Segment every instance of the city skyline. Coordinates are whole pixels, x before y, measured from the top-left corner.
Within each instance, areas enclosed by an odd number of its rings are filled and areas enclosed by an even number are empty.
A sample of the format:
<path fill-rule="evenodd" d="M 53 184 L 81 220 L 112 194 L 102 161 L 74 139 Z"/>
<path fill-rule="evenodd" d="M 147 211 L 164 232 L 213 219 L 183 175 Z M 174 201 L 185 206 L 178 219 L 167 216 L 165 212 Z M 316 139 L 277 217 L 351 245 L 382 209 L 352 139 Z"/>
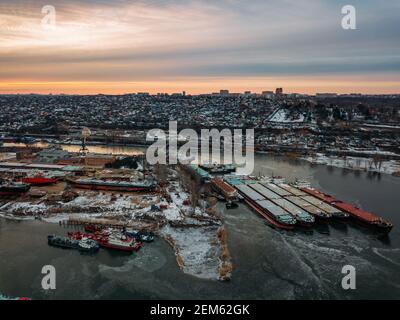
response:
<path fill-rule="evenodd" d="M 275 90 L 276 86 L 285 88 L 285 92 L 311 94 L 322 92 L 377 94 L 400 94 L 400 49 L 398 43 L 398 30 L 400 26 L 397 16 L 400 5 L 396 0 L 378 4 L 372 1 L 353 1 L 357 12 L 357 30 L 344 30 L 341 25 L 343 1 L 253 1 L 249 3 L 242 1 L 133 1 L 125 0 L 107 1 L 50 1 L 56 10 L 56 26 L 52 29 L 42 28 L 43 6 L 49 5 L 48 1 L 7 0 L 0 3 L 0 93 L 83 94 L 120 94 L 143 91 L 153 93 L 163 92 L 170 93 L 185 91 L 189 94 L 212 93 L 224 88 L 234 92 Z"/>

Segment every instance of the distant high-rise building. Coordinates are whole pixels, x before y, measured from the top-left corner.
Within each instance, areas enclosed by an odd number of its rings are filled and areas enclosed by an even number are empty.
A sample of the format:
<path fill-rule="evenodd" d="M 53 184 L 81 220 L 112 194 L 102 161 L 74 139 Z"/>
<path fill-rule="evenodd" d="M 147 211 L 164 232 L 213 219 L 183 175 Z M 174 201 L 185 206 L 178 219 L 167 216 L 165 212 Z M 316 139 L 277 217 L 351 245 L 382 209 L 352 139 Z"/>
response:
<path fill-rule="evenodd" d="M 229 90 L 220 90 L 220 95 L 225 95 L 223 96 L 229 95 Z"/>
<path fill-rule="evenodd" d="M 283 88 L 277 88 L 276 91 L 276 95 L 278 96 L 282 96 L 283 94 Z"/>

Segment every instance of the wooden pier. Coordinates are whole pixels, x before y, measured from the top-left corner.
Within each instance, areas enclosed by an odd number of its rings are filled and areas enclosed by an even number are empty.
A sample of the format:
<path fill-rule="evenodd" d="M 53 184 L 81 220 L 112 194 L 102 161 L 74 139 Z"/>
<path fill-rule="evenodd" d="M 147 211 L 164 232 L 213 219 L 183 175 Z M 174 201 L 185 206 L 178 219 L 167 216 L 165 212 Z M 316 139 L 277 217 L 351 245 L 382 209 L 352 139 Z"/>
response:
<path fill-rule="evenodd" d="M 65 226 L 86 226 L 90 225 L 107 228 L 119 229 L 123 229 L 125 228 L 130 229 L 134 229 L 140 231 L 149 231 L 156 232 L 163 226 L 158 223 L 136 222 L 124 222 L 115 220 L 101 219 L 90 219 L 78 218 L 70 217 L 69 219 L 64 221 L 60 222 L 60 225 Z"/>

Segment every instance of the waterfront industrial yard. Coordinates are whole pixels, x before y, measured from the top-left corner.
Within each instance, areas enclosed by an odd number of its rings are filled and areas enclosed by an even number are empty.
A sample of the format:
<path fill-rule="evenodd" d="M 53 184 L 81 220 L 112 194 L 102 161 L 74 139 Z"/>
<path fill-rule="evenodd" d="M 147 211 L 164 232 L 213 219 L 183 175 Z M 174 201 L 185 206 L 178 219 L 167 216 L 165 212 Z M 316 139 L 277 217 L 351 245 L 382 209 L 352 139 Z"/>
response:
<path fill-rule="evenodd" d="M 382 237 L 367 228 L 349 223 L 317 224 L 312 229 L 287 231 L 269 228 L 245 203 L 240 203 L 238 208 L 227 210 L 224 202 L 200 198 L 197 208 L 190 205 L 192 198 L 190 180 L 180 179 L 177 169 L 167 170 L 169 183 L 161 190 L 148 193 L 130 193 L 87 190 L 71 188 L 67 181 L 60 181 L 55 186 L 33 187 L 33 191 L 46 191 L 42 198 L 22 197 L 17 199 L 3 200 L 1 208 L 3 237 L 10 231 L 17 234 L 24 229 L 41 230 L 39 234 L 27 234 L 38 247 L 34 251 L 40 256 L 42 251 L 59 257 L 60 261 L 67 259 L 80 260 L 79 264 L 113 283 L 107 290 L 103 285 L 100 297 L 112 297 L 115 291 L 111 288 L 123 281 L 127 283 L 117 297 L 124 297 L 124 290 L 137 297 L 167 297 L 167 288 L 174 286 L 173 294 L 174 298 L 202 296 L 185 286 L 182 281 L 194 283 L 216 297 L 226 290 L 212 281 L 231 279 L 231 284 L 223 284 L 234 291 L 238 297 L 269 297 L 270 289 L 256 285 L 257 281 L 250 273 L 255 272 L 279 292 L 274 298 L 332 297 L 336 294 L 334 289 L 328 289 L 326 281 L 332 281 L 335 272 L 341 273 L 339 269 L 335 271 L 333 262 L 322 259 L 328 251 L 338 259 L 362 262 L 366 266 L 373 260 L 373 266 L 389 270 L 398 264 L 398 231 L 396 227 L 388 236 Z M 309 180 L 313 186 L 348 201 L 362 206 L 399 224 L 391 190 L 383 188 L 371 195 L 370 191 L 343 190 L 330 185 L 337 178 L 350 180 L 353 186 L 358 185 L 357 179 L 367 180 L 369 184 L 393 185 L 397 178 L 389 176 L 369 176 L 365 173 L 356 175 L 350 171 L 344 177 L 337 171 L 323 167 L 317 168 L 291 160 L 263 160 L 267 156 L 257 156 L 256 169 L 266 176 L 284 175 L 289 183 L 297 178 Z M 128 225 L 134 228 L 156 232 L 157 238 L 154 243 L 144 245 L 142 249 L 130 257 L 113 253 L 101 252 L 94 257 L 82 257 L 76 252 L 66 253 L 62 250 L 48 249 L 45 241 L 46 233 L 65 234 L 80 227 L 76 225 L 68 225 L 68 221 L 92 222 Z M 123 176 L 123 170 L 99 169 L 95 172 L 91 171 L 90 175 L 105 177 Z M 235 291 L 236 286 L 244 281 L 260 290 L 259 294 Z M 138 273 L 151 283 L 157 279 L 165 284 L 156 289 L 151 284 L 148 289 L 138 278 Z M 332 270 L 330 276 L 315 266 L 318 261 Z M 23 289 L 25 295 L 43 298 L 40 292 Z M 293 259 L 298 260 L 302 270 L 292 270 Z M 178 281 L 173 284 L 164 278 L 167 273 Z M 84 286 L 95 281 L 96 285 L 101 285 L 91 275 Z M 141 293 L 132 293 L 132 288 L 139 285 Z M 71 198 L 63 200 L 61 195 L 67 191 Z M 13 248 L 17 251 L 27 245 L 17 241 L 19 248 Z M 75 296 L 65 291 L 59 296 Z M 309 262 L 314 265 L 312 273 L 308 268 Z M 98 266 L 98 271 L 93 270 L 93 263 Z M 252 272 L 249 268 L 251 263 L 255 264 Z M 14 296 L 22 294 L 10 291 Z M 154 169 L 153 175 L 161 174 Z M 166 179 L 164 171 L 160 178 Z M 81 270 L 75 274 L 79 279 Z M 205 191 L 215 194 L 213 189 Z M 306 281 L 300 280 L 300 276 L 305 277 Z M 2 250 L 5 256 L 9 250 Z M 286 261 L 285 268 L 280 265 Z M 8 240 L 2 238 L 3 244 Z M 322 174 L 328 177 L 317 177 Z"/>
<path fill-rule="evenodd" d="M 229 251 L 226 242 L 226 232 L 221 218 L 215 208 L 217 202 L 210 199 L 194 199 L 194 191 L 190 189 L 195 180 L 180 168 L 162 168 L 162 173 L 158 172 L 159 168 L 143 169 L 143 160 L 140 156 L 131 160 L 135 162 L 137 169 L 106 169 L 103 164 L 95 166 L 84 164 L 78 166 L 20 161 L 8 159 L 0 163 L 2 177 L 17 181 L 21 177 L 39 174 L 59 178 L 56 183 L 44 186 L 32 186 L 28 192 L 17 196 L 5 197 L 0 198 L 0 217 L 13 220 L 39 220 L 45 223 L 53 223 L 61 225 L 80 225 L 89 224 L 121 228 L 123 227 L 141 231 L 154 233 L 169 244 L 176 256 L 176 262 L 181 271 L 205 279 L 229 280 L 232 269 Z M 103 190 L 83 189 L 71 182 L 75 180 L 82 181 L 93 179 L 100 181 L 114 181 L 116 185 L 126 184 L 133 180 L 142 181 L 161 178 L 156 175 L 165 175 L 163 185 L 147 191 L 129 192 L 123 189 L 115 191 L 107 188 Z M 86 155 L 101 163 L 110 156 L 95 155 Z M 118 161 L 116 156 L 112 161 Z"/>

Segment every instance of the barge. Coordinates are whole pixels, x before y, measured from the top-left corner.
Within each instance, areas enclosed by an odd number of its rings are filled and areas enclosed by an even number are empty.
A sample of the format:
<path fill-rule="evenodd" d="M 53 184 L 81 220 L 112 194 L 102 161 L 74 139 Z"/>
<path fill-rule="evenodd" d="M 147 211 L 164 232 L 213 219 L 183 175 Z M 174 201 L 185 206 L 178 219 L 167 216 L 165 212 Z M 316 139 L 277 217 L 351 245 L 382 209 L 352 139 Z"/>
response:
<path fill-rule="evenodd" d="M 74 180 L 70 179 L 68 181 L 76 188 L 93 190 L 110 191 L 130 192 L 147 191 L 152 191 L 157 187 L 156 183 L 151 181 L 135 182 L 126 182 L 110 180 L 83 179 Z"/>
<path fill-rule="evenodd" d="M 323 201 L 310 195 L 308 195 L 301 197 L 301 198 L 319 208 L 328 213 L 332 215 L 333 219 L 334 218 L 344 219 L 349 218 L 349 214 Z"/>
<path fill-rule="evenodd" d="M 281 196 L 268 189 L 262 185 L 257 183 L 257 184 L 248 185 L 250 186 L 250 187 L 262 195 L 267 199 L 271 200 L 283 198 Z"/>
<path fill-rule="evenodd" d="M 287 200 L 288 199 L 280 198 L 282 199 L 278 199 L 274 200 L 274 203 L 281 207 L 292 214 L 296 219 L 299 224 L 304 227 L 312 227 L 315 222 L 315 217 L 310 214 L 304 210 Z"/>
<path fill-rule="evenodd" d="M 270 183 L 262 183 L 263 186 L 277 194 L 281 196 L 281 197 L 285 197 L 293 195 L 291 193 L 281 188 L 277 185 Z"/>
<path fill-rule="evenodd" d="M 354 219 L 360 222 L 365 225 L 370 226 L 377 229 L 378 231 L 386 233 L 390 233 L 394 226 L 391 222 L 370 212 L 365 211 L 357 207 L 345 202 L 339 200 L 330 195 L 325 194 L 319 191 L 309 188 L 302 188 L 302 192 L 303 191 L 323 201 L 328 203 L 333 206 L 347 213 Z"/>
<path fill-rule="evenodd" d="M 23 183 L 30 184 L 28 185 L 35 186 L 48 186 L 54 184 L 58 182 L 58 179 L 54 178 L 47 178 L 41 175 L 36 175 L 38 176 L 22 178 L 21 181 Z"/>
<path fill-rule="evenodd" d="M 279 184 L 278 186 L 283 189 L 290 193 L 291 194 L 295 196 L 301 197 L 303 196 L 307 196 L 307 194 L 301 190 L 290 185 L 286 184 Z"/>
<path fill-rule="evenodd" d="M 280 229 L 288 230 L 292 230 L 295 226 L 297 222 L 295 218 L 285 210 L 268 200 L 262 195 L 258 193 L 252 189 L 247 185 L 237 185 L 236 187 L 240 194 L 242 194 L 246 202 L 252 209 L 258 213 L 269 222 L 269 224 Z"/>
<path fill-rule="evenodd" d="M 288 201 L 284 198 L 263 186 L 262 184 L 255 184 L 249 185 L 252 189 L 258 192 L 268 200 L 280 207 L 291 214 L 297 221 L 301 226 L 306 227 L 310 227 L 315 223 L 315 218 L 305 211 Z"/>
<path fill-rule="evenodd" d="M 218 178 L 215 178 L 211 180 L 211 184 L 215 190 L 221 194 L 222 194 L 226 201 L 227 200 L 231 200 L 233 201 L 238 200 L 238 194 L 237 190 L 228 184 L 222 179 Z"/>
<path fill-rule="evenodd" d="M 312 215 L 319 220 L 322 221 L 332 218 L 332 215 L 321 209 L 315 206 L 303 199 L 299 197 L 294 196 L 290 196 L 285 198 L 289 201 L 307 212 Z"/>
<path fill-rule="evenodd" d="M 16 182 L 11 182 L 3 180 L 0 180 L 0 197 L 3 196 L 3 197 L 18 196 L 22 195 L 26 193 L 30 190 L 31 186 L 29 184 Z"/>

